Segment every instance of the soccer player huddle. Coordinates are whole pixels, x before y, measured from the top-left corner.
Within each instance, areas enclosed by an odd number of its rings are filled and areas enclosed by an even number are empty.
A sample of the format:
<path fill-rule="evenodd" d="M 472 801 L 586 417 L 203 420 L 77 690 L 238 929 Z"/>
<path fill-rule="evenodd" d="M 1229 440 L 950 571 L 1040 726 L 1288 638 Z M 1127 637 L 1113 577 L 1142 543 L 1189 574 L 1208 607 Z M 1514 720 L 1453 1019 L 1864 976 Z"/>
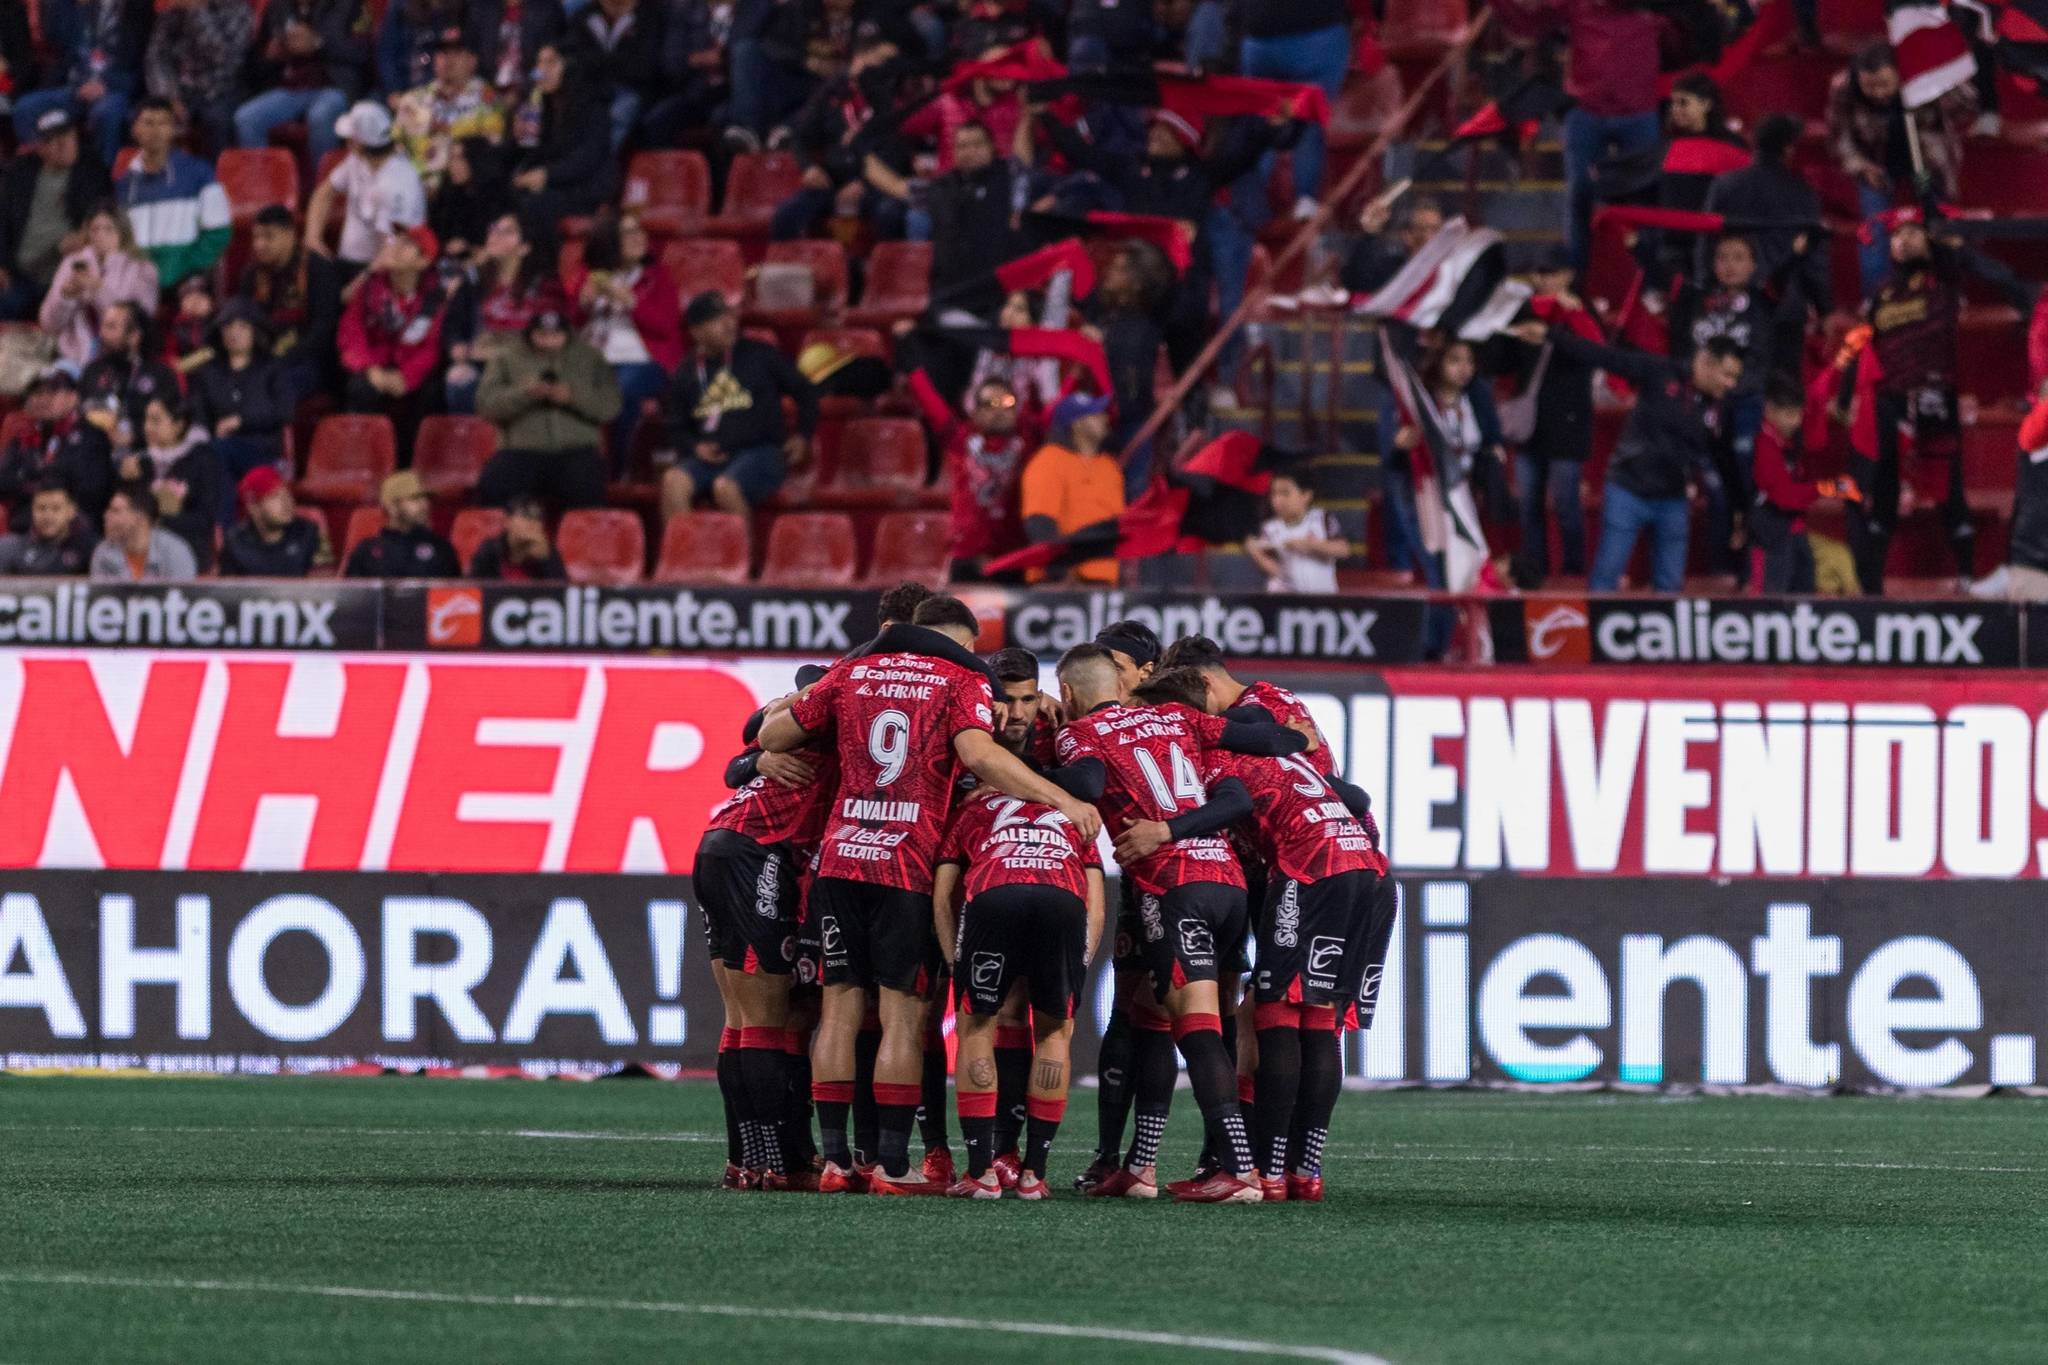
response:
<path fill-rule="evenodd" d="M 1234 679 L 1217 644 L 1196 635 L 1165 646 L 1141 622 L 1121 621 L 1059 659 L 1057 699 L 1040 690 L 1040 660 L 1020 648 L 975 656 L 978 623 L 965 603 L 907 583 L 882 598 L 880 634 L 828 669 L 799 669 L 795 690 L 751 717 L 725 776 L 734 793 L 713 812 L 693 872 L 725 1015 L 717 1072 L 728 1126 L 729 1188 L 1046 1199 L 1048 1154 L 1067 1109 L 1074 1010 L 1107 921 L 1099 836 L 1107 830 L 1122 874 L 1113 943 L 1116 1007 L 1099 1059 L 1098 1148 L 1076 1186 L 1091 1197 L 1158 1198 L 1161 1147 L 1182 1058 L 1206 1132 L 1194 1177 L 1162 1186 L 1180 1202 L 1320 1201 L 1320 1158 L 1342 1080 L 1342 1034 L 1368 1026 L 1393 922 L 1394 896 L 1365 793 L 1335 775 L 1333 757 L 1301 701 L 1280 687 Z M 967 1168 L 955 1167 L 946 1122 L 946 1058 L 940 1028 L 948 988 L 956 1010 L 955 1101 Z"/>

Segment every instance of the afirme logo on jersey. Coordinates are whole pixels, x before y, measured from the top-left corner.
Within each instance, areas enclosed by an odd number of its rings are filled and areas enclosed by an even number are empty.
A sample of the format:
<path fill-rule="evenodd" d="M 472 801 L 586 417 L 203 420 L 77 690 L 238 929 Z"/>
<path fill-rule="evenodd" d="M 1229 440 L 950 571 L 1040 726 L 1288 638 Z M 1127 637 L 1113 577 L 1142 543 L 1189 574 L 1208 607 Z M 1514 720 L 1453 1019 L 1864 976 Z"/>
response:
<path fill-rule="evenodd" d="M 1496 644 L 1503 659 L 1562 666 L 1585 664 L 1729 664 L 1970 668 L 2020 666 L 2022 652 L 2017 614 L 2003 604 L 1836 602 L 1773 603 L 1746 599 L 1651 599 L 1534 597 L 1521 600 L 1513 616 L 1494 615 Z M 1519 628 L 1519 638 L 1500 639 L 1502 625 Z"/>

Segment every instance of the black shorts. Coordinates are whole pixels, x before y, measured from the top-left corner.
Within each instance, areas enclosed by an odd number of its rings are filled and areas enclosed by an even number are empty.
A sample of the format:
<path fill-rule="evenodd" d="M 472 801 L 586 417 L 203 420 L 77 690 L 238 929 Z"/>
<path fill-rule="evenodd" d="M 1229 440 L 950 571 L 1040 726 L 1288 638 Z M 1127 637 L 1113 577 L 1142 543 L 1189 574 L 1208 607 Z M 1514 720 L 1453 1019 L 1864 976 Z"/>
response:
<path fill-rule="evenodd" d="M 810 904 L 810 889 L 813 879 L 806 873 L 796 927 L 797 955 L 792 989 L 794 998 L 815 996 L 822 983 L 822 952 L 815 913 Z"/>
<path fill-rule="evenodd" d="M 1235 973 L 1245 932 L 1247 909 L 1242 889 L 1218 883 L 1194 882 L 1170 889 L 1162 895 L 1139 893 L 1139 956 L 1151 979 L 1155 999 L 1163 1003 L 1172 990 L 1195 981 L 1218 981 Z"/>
<path fill-rule="evenodd" d="M 1371 894 L 1364 898 L 1368 905 L 1366 912 L 1358 918 L 1357 936 L 1347 945 L 1345 999 L 1356 1003 L 1350 1025 L 1362 1031 L 1371 1028 L 1396 912 L 1395 886 L 1392 877 L 1373 873 Z"/>
<path fill-rule="evenodd" d="M 957 1006 L 962 1013 L 987 1017 L 996 1016 L 1013 984 L 1022 977 L 1033 1014 L 1056 1018 L 1072 1018 L 1075 995 L 1084 984 L 1087 918 L 1085 902 L 1068 892 L 1050 886 L 1012 885 L 993 888 L 967 903 L 961 913 L 954 971 Z"/>
<path fill-rule="evenodd" d="M 1143 894 L 1132 878 L 1127 875 L 1118 878 L 1119 900 L 1113 930 L 1111 969 L 1119 975 L 1142 970 L 1145 964 L 1139 946 L 1141 937 L 1138 906 Z"/>
<path fill-rule="evenodd" d="M 816 923 L 822 958 L 822 984 L 887 988 L 924 997 L 932 990 L 940 963 L 930 894 L 837 878 L 820 877 L 813 882 L 808 901 L 809 917 Z"/>
<path fill-rule="evenodd" d="M 1357 987 L 1347 994 L 1346 984 L 1357 980 L 1347 972 L 1347 946 L 1372 895 L 1375 874 L 1362 870 L 1342 873 L 1314 882 L 1299 882 L 1276 871 L 1269 879 L 1267 898 L 1258 918 L 1253 978 L 1256 1001 L 1338 1006 L 1349 1003 Z"/>
<path fill-rule="evenodd" d="M 781 975 L 793 972 L 798 961 L 797 922 L 800 897 L 798 870 L 783 845 L 763 845 L 749 837 L 729 830 L 715 829 L 707 832 L 700 844 L 693 870 L 693 885 L 703 915 L 712 959 L 734 971 Z"/>

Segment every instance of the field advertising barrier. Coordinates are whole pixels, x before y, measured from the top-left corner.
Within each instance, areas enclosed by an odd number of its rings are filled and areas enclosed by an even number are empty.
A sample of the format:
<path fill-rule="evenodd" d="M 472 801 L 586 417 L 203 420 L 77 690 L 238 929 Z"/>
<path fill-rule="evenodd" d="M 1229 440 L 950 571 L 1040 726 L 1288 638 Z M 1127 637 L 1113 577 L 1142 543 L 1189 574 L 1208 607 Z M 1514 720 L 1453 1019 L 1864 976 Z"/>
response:
<path fill-rule="evenodd" d="M 686 872 L 742 721 L 813 654 L 723 656 L 362 649 L 12 648 L 0 667 L 0 1064 L 238 1071 L 505 1065 L 546 1072 L 708 1066 L 719 1021 Z M 2018 671 L 1601 667 L 1248 667 L 1303 694 L 1348 775 L 1369 791 L 1402 885 L 1402 916 L 1372 1032 L 1348 1045 L 1351 1074 L 1378 1081 L 1922 1087 L 2035 1085 L 2048 945 L 2039 881 L 2048 865 L 2048 691 Z M 1082 1066 L 1107 1006 L 1099 974 L 1083 1003 Z M 1090 595 L 1078 595 L 1076 631 L 1092 631 Z"/>

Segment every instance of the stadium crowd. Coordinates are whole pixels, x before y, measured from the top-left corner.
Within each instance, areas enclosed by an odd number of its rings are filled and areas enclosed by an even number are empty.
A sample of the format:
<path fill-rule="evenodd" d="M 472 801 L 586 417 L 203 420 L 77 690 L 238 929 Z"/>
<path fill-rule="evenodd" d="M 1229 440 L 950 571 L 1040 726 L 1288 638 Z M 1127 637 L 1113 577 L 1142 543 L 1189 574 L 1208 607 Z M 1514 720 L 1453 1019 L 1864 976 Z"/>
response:
<path fill-rule="evenodd" d="M 0 565 L 138 579 L 208 573 L 640 577 L 821 583 L 901 575 L 1115 581 L 1114 528 L 1154 487 L 1181 432 L 1226 419 L 1255 386 L 1240 337 L 1189 373 L 1275 247 L 1314 219 L 1331 184 L 1330 129 L 1369 105 L 1392 131 L 1389 97 L 1453 51 L 1497 98 L 1473 121 L 1455 91 L 1398 132 L 1512 141 L 1556 119 L 1564 164 L 1554 250 L 1524 263 L 1531 296 L 1511 317 L 1412 321 L 1386 292 L 1444 278 L 1453 204 L 1399 188 L 1334 207 L 1344 239 L 1260 283 L 1296 309 L 1379 331 L 1372 534 L 1356 499 L 1318 498 L 1321 471 L 1297 458 L 1240 545 L 1273 589 L 1323 593 L 1368 562 L 1432 587 L 1485 591 L 1585 575 L 1595 590 L 1635 585 L 1882 592 L 1893 541 L 1918 507 L 1936 509 L 1958 584 L 1987 571 L 1979 527 L 2007 531 L 2011 564 L 1978 590 L 2038 594 L 2048 555 L 2033 461 L 1992 500 L 1965 475 L 1976 431 L 2035 433 L 1982 421 L 1966 355 L 1992 296 L 2020 310 L 2003 344 L 2030 357 L 2021 400 L 2048 378 L 2041 293 L 1967 206 L 1978 142 L 2020 135 L 1997 32 L 1931 74 L 1878 37 L 1852 45 L 1793 0 L 1738 6 L 1628 0 L 1506 0 L 1477 44 L 1460 0 L 1294 0 L 265 0 L 0 0 L 0 82 L 15 146 L 0 183 L 0 489 L 13 523 Z M 1806 118 L 1732 95 L 1789 63 L 1833 76 Z M 1177 423 L 1136 442 L 1173 375 L 1186 375 Z M 1445 548 L 1445 516 L 1489 547 L 1476 573 Z M 1006 556 L 1108 527 L 1112 534 L 1018 568 Z"/>

